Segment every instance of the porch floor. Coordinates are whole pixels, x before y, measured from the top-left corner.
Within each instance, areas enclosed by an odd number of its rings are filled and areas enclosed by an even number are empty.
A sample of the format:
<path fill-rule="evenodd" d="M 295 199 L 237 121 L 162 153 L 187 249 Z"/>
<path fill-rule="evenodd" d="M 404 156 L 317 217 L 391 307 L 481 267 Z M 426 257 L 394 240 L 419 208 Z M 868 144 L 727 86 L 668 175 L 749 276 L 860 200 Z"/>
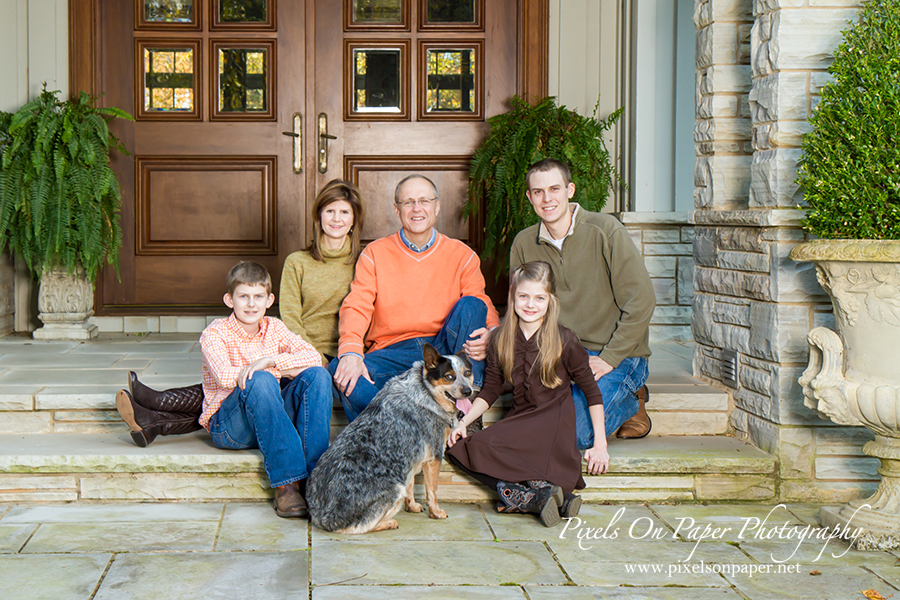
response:
<path fill-rule="evenodd" d="M 89 343 L 36 341 L 22 335 L 0 338 L 0 502 L 61 501 L 215 501 L 264 499 L 270 495 L 258 451 L 233 452 L 214 449 L 206 432 L 158 439 L 147 449 L 136 448 L 115 410 L 114 393 L 125 385 L 128 370 L 135 370 L 146 384 L 159 388 L 189 385 L 199 381 L 200 355 L 197 333 L 137 335 L 114 333 Z M 621 501 L 772 500 L 775 496 L 776 459 L 753 447 L 726 435 L 728 395 L 690 377 L 692 343 L 655 344 L 650 362 L 650 413 L 654 423 L 653 435 L 643 440 L 610 440 L 611 472 L 601 477 L 586 477 L 585 501 Z M 438 496 L 449 501 L 476 502 L 490 499 L 489 491 L 445 463 Z M 347 421 L 337 405 L 332 422 L 335 435 Z M 505 407 L 499 406 L 486 415 L 487 424 L 501 417 Z"/>

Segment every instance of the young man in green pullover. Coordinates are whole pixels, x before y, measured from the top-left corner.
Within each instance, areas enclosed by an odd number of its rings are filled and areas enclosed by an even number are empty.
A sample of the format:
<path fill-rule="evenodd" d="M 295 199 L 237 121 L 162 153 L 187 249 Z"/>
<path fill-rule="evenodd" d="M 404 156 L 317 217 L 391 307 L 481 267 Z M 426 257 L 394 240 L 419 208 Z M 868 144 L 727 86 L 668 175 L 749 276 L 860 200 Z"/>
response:
<path fill-rule="evenodd" d="M 649 325 L 655 306 L 655 293 L 641 256 L 626 230 L 616 218 L 608 214 L 588 212 L 570 200 L 576 192 L 567 165 L 557 160 L 544 159 L 531 166 L 526 175 L 527 195 L 541 222 L 522 231 L 516 236 L 511 249 L 510 270 L 532 260 L 542 260 L 552 264 L 560 300 L 560 324 L 573 330 L 589 353 L 591 367 L 603 398 L 606 436 L 619 429 L 619 437 L 638 438 L 649 433 L 651 424 L 644 408 L 649 354 Z M 594 445 L 594 434 L 584 395 L 577 386 L 572 386 L 575 400 L 578 448 L 590 450 Z"/>

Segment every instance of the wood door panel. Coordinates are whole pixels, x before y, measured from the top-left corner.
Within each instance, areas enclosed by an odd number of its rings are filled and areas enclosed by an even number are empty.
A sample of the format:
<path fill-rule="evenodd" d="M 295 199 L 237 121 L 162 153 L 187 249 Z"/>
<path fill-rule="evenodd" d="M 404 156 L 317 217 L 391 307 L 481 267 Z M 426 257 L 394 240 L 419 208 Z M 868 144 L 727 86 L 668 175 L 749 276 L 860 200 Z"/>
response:
<path fill-rule="evenodd" d="M 133 149 L 136 155 L 158 154 L 160 146 L 164 146 L 173 154 L 202 154 L 210 147 L 233 147 L 231 154 L 243 154 L 242 148 L 267 148 L 270 155 L 285 139 L 281 131 L 290 129 L 290 123 L 230 123 L 210 130 L 209 123 L 139 123 L 135 124 L 136 137 Z"/>
<path fill-rule="evenodd" d="M 348 27 L 341 10 L 350 3 L 331 0 L 315 0 L 316 20 L 315 112 L 328 115 L 328 134 L 336 136 L 327 146 L 328 170 L 315 179 L 319 187 L 333 177 L 343 176 L 357 183 L 368 203 L 363 238 L 369 240 L 397 232 L 400 224 L 392 204 L 394 188 L 401 178 L 412 173 L 421 173 L 434 180 L 441 198 L 441 211 L 436 220 L 437 231 L 466 242 L 479 250 L 482 238 L 480 214 L 470 222 L 460 214 L 466 199 L 469 158 L 482 141 L 488 128 L 486 119 L 506 110 L 505 102 L 519 90 L 517 77 L 520 54 L 518 17 L 522 3 L 532 0 L 478 0 L 476 6 L 483 10 L 475 27 L 452 23 L 426 27 L 421 13 L 427 3 L 415 0 L 402 2 L 412 11 L 410 28 L 388 30 L 375 25 Z M 411 53 L 400 79 L 405 94 L 400 106 L 409 107 L 409 121 L 387 122 L 378 116 L 354 115 L 352 119 L 347 118 L 355 65 L 349 62 L 350 53 L 336 50 L 339 31 L 345 48 L 374 46 L 375 42 L 410 48 Z M 476 112 L 428 113 L 420 104 L 428 97 L 422 86 L 427 84 L 426 48 L 474 48 L 476 60 Z"/>
<path fill-rule="evenodd" d="M 246 257 L 239 255 L 230 256 L 136 256 L 136 268 L 141 275 L 135 282 L 133 304 L 145 306 L 170 306 L 174 307 L 187 305 L 202 306 L 213 308 L 224 307 L 222 297 L 226 291 L 225 282 L 227 273 L 232 266 Z M 277 293 L 280 280 L 281 262 L 277 257 L 261 257 L 253 259 L 269 268 L 273 280 L 273 290 Z M 189 303 L 184 301 L 185 296 L 192 298 Z"/>
<path fill-rule="evenodd" d="M 104 273 L 96 301 L 99 314 L 138 312 L 192 312 L 220 306 L 226 272 L 239 260 L 248 259 L 267 265 L 277 283 L 284 257 L 305 245 L 306 212 L 303 208 L 309 168 L 299 174 L 293 172 L 292 140 L 281 133 L 292 129 L 292 114 L 306 104 L 306 2 L 269 2 L 273 12 L 264 27 L 244 24 L 210 27 L 213 0 L 194 0 L 195 13 L 201 16 L 193 29 L 143 25 L 136 31 L 134 13 L 141 3 L 129 0 L 93 0 L 99 40 L 94 44 L 99 70 L 94 93 L 102 94 L 102 103 L 132 111 L 145 94 L 143 75 L 143 47 L 194 48 L 193 78 L 195 108 L 188 123 L 182 113 L 158 109 L 151 117 L 137 122 L 114 122 L 113 129 L 133 155 L 113 162 L 122 188 L 123 247 L 120 255 L 121 279 L 110 269 Z M 218 115 L 217 48 L 266 49 L 265 68 L 250 81 L 246 65 L 233 67 L 232 92 L 245 88 L 248 100 L 246 111 Z M 264 110 L 249 103 L 250 94 L 261 81 L 266 92 Z M 228 107 L 241 109 L 241 102 L 231 102 Z"/>
<path fill-rule="evenodd" d="M 386 135 L 384 129 L 373 127 L 371 123 L 347 122 L 344 126 L 343 150 L 345 155 L 383 155 L 387 154 L 410 155 L 439 155 L 445 152 L 455 154 L 471 154 L 479 145 L 485 130 L 484 122 L 428 122 L 426 132 L 422 131 L 423 126 L 422 122 L 400 123 L 389 124 L 390 135 Z"/>
<path fill-rule="evenodd" d="M 345 171 L 351 179 L 357 183 L 364 198 L 369 198 L 369 206 L 363 240 L 369 241 L 395 233 L 398 229 L 399 220 L 393 207 L 393 194 L 397 184 L 402 178 L 413 173 L 425 175 L 435 183 L 441 200 L 441 209 L 434 226 L 441 232 L 451 237 L 465 241 L 470 241 L 470 230 L 468 221 L 463 218 L 461 212 L 467 196 L 467 189 L 469 164 L 467 156 L 431 157 L 409 157 L 399 156 L 363 157 L 345 156 Z"/>
<path fill-rule="evenodd" d="M 199 40 L 195 73 L 200 120 L 180 123 L 162 118 L 137 122 L 113 122 L 113 129 L 133 155 L 112 158 L 123 192 L 121 219 L 124 243 L 120 256 L 121 273 L 106 269 L 98 286 L 95 305 L 99 314 L 200 312 L 221 306 L 222 279 L 233 262 L 246 257 L 265 263 L 277 281 L 283 258 L 308 244 L 314 229 L 307 216 L 317 191 L 332 178 L 363 179 L 370 223 L 362 230 L 365 238 L 395 231 L 400 226 L 390 202 L 395 182 L 402 173 L 420 171 L 435 179 L 442 197 L 442 211 L 437 225 L 441 231 L 480 245 L 479 216 L 470 224 L 449 221 L 463 200 L 466 167 L 415 163 L 420 158 L 452 160 L 472 154 L 488 128 L 486 122 L 419 122 L 416 85 L 423 76 L 417 50 L 420 40 L 484 40 L 483 101 L 485 119 L 506 109 L 504 104 L 512 93 L 545 95 L 548 0 L 477 0 L 482 7 L 477 28 L 429 27 L 420 19 L 425 0 L 403 0 L 405 22 L 399 29 L 362 25 L 345 29 L 344 10 L 351 0 L 281 0 L 264 30 L 243 25 L 219 29 L 209 16 L 216 0 L 193 0 L 198 20 L 190 28 L 145 24 L 134 16 L 140 2 L 128 0 L 68 0 L 71 86 L 101 96 L 101 104 L 131 111 L 142 90 L 138 89 L 136 41 Z M 254 214 L 218 201 L 222 189 L 210 184 L 194 200 L 196 216 L 174 196 L 163 199 L 152 215 L 165 215 L 174 222 L 158 227 L 143 227 L 136 157 L 209 156 L 277 157 L 268 213 L 260 206 Z M 346 39 L 381 41 L 400 39 L 409 40 L 409 123 L 345 122 L 343 53 Z M 273 122 L 210 122 L 216 71 L 211 64 L 213 43 L 231 40 L 250 43 L 269 41 L 277 60 L 272 82 Z M 338 137 L 328 143 L 328 170 L 317 173 L 317 114 L 327 114 L 330 134 Z M 303 173 L 293 172 L 292 139 L 281 134 L 291 130 L 293 113 L 302 114 Z M 185 256 L 138 254 L 140 244 L 155 243 L 184 244 Z M 352 172 L 344 158 L 396 157 L 395 164 Z M 223 213 L 248 222 L 248 226 L 218 223 L 207 229 L 196 219 L 223 218 Z M 262 245 L 264 223 L 275 223 L 264 254 L 256 254 L 248 245 Z M 214 249 L 222 254 L 211 256 L 211 244 L 218 243 L 214 229 L 236 247 Z M 159 182 L 162 188 L 177 189 L 184 184 L 175 180 Z"/>
<path fill-rule="evenodd" d="M 138 157 L 136 161 L 138 174 L 137 203 L 138 254 L 233 254 L 240 252 L 247 254 L 275 254 L 277 250 L 276 236 L 275 179 L 276 157 Z"/>

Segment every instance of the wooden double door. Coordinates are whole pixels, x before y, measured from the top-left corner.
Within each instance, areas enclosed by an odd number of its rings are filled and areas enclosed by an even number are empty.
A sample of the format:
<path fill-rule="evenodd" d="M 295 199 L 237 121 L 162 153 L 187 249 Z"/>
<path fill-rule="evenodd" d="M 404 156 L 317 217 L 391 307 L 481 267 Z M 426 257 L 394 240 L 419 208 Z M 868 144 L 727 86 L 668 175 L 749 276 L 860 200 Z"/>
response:
<path fill-rule="evenodd" d="M 70 33 L 73 37 L 72 88 L 102 93 L 102 104 L 121 107 L 135 115 L 135 122 L 116 122 L 112 128 L 133 154 L 113 158 L 123 192 L 122 223 L 124 239 L 119 274 L 105 270 L 96 297 L 99 314 L 178 314 L 212 311 L 221 306 L 225 272 L 241 258 L 266 264 L 277 284 L 285 256 L 308 245 L 314 227 L 309 214 L 317 189 L 338 176 L 359 184 L 368 207 L 363 240 L 385 236 L 400 227 L 392 206 L 395 183 L 411 172 L 425 173 L 436 182 L 442 203 L 437 229 L 479 247 L 480 219 L 465 220 L 460 213 L 466 197 L 468 161 L 487 129 L 486 118 L 505 110 L 504 103 L 514 93 L 542 94 L 546 89 L 545 60 L 533 38 L 546 35 L 545 0 L 95 0 L 70 3 Z"/>

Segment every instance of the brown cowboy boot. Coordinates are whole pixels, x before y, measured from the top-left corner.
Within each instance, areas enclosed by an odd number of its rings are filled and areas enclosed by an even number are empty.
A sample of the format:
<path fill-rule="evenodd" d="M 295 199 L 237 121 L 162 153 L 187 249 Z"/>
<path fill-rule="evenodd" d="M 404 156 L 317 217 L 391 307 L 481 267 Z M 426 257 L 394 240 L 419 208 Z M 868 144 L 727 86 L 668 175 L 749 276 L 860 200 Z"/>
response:
<path fill-rule="evenodd" d="M 620 427 L 616 435 L 619 439 L 639 439 L 647 436 L 652 428 L 652 422 L 647 413 L 644 405 L 649 401 L 649 391 L 645 384 L 636 394 L 639 406 L 637 413 Z"/>
<path fill-rule="evenodd" d="M 541 521 L 546 527 L 551 527 L 559 523 L 560 519 L 559 509 L 563 496 L 561 488 L 554 485 L 537 489 L 532 488 L 522 484 L 499 481 L 496 486 L 501 502 L 498 506 L 498 512 L 505 512 L 510 513 L 517 512 L 538 514 Z"/>
<path fill-rule="evenodd" d="M 294 482 L 289 484 L 275 488 L 275 495 L 274 508 L 277 515 L 283 518 L 304 518 L 308 517 L 308 509 L 305 501 L 301 494 L 300 489 L 299 482 Z"/>
<path fill-rule="evenodd" d="M 172 435 L 188 433 L 201 428 L 197 419 L 198 415 L 151 410 L 135 402 L 130 392 L 121 389 L 116 396 L 116 407 L 122 419 L 130 426 L 132 440 L 140 447 L 146 447 L 159 435 Z"/>
<path fill-rule="evenodd" d="M 128 378 L 129 389 L 133 400 L 145 408 L 158 411 L 188 414 L 193 414 L 199 417 L 202 412 L 203 396 L 202 384 L 179 388 L 171 388 L 161 392 L 148 387 L 139 381 L 135 372 L 130 370 Z"/>

